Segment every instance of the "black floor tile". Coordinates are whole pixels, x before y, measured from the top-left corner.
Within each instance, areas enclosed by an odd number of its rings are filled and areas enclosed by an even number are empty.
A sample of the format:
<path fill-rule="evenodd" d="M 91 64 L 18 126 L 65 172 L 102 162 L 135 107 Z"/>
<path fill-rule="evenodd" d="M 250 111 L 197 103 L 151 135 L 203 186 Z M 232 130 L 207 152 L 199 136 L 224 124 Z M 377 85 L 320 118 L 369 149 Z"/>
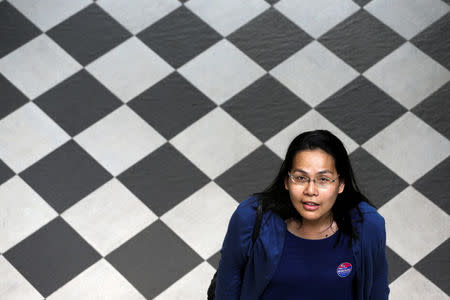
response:
<path fill-rule="evenodd" d="M 362 7 L 372 1 L 373 0 L 353 0 L 353 1 Z"/>
<path fill-rule="evenodd" d="M 14 176 L 15 174 L 0 158 L 0 185 L 2 184 Z"/>
<path fill-rule="evenodd" d="M 358 143 L 361 145 L 406 112 L 405 108 L 369 81 L 364 76 L 359 76 L 340 90 L 316 107 L 316 110 L 342 130 Z"/>
<path fill-rule="evenodd" d="M 57 217 L 24 240 L 6 252 L 4 256 L 45 298 L 49 295 L 100 259 L 101 255 L 94 250 L 90 245 L 61 218 Z"/>
<path fill-rule="evenodd" d="M 1 1 L 0 6 L 0 59 L 14 50 L 41 34 L 41 31 L 15 8 L 11 4 L 6 1 Z"/>
<path fill-rule="evenodd" d="M 388 282 L 389 284 L 399 277 L 408 270 L 411 266 L 397 254 L 387 246 L 386 247 L 386 253 L 388 264 Z"/>
<path fill-rule="evenodd" d="M 450 81 L 430 96 L 413 108 L 411 111 L 420 118 L 440 133 L 449 139 L 450 139 L 450 107 L 449 103 L 450 95 Z"/>
<path fill-rule="evenodd" d="M 140 32 L 137 36 L 148 46 L 175 68 L 179 67 L 199 54 L 223 38 L 223 37 L 189 10 L 182 6 L 154 24 Z"/>
<path fill-rule="evenodd" d="M 75 142 L 71 140 L 19 174 L 33 189 L 57 211 L 60 213 L 68 208 L 89 194 L 112 178 L 112 176 Z"/>
<path fill-rule="evenodd" d="M 232 116 L 257 137 L 261 140 L 265 141 L 296 120 L 311 109 L 308 105 L 276 80 L 271 75 L 266 75 L 261 78 L 223 104 L 222 108 Z"/>
<path fill-rule="evenodd" d="M 84 70 L 82 70 L 47 92 L 33 101 L 72 137 L 76 135 L 102 118 L 123 104 L 119 99 L 88 73 Z"/>
<path fill-rule="evenodd" d="M 405 42 L 405 39 L 396 33 L 373 16 L 364 10 L 360 10 L 342 22 L 320 37 L 319 41 L 339 57 L 358 71 L 362 73 L 377 62 L 386 56 Z"/>
<path fill-rule="evenodd" d="M 0 73 L 0 89 L 1 93 L 0 108 L 0 119 L 6 116 L 20 107 L 29 102 L 28 98 L 18 89 L 13 85 Z"/>
<path fill-rule="evenodd" d="M 210 111 L 217 105 L 180 75 L 176 71 L 132 100 L 127 104 L 131 108 L 154 128 L 167 139 L 170 139 Z"/>
<path fill-rule="evenodd" d="M 117 177 L 122 183 L 142 201 L 156 214 L 160 216 L 179 203 L 211 180 L 204 174 L 170 144 L 167 143 L 125 171 Z"/>
<path fill-rule="evenodd" d="M 49 36 L 78 61 L 81 65 L 85 66 L 132 36 L 125 28 L 103 10 L 97 4 L 93 3 L 87 7 L 61 23 L 51 29 L 47 34 Z"/>
<path fill-rule="evenodd" d="M 282 162 L 280 158 L 276 155 L 264 145 L 263 145 L 251 153 L 214 180 L 220 186 L 236 200 L 240 203 L 253 193 L 261 192 L 270 184 L 277 174 Z"/>
<path fill-rule="evenodd" d="M 195 252 L 181 239 L 162 222 L 158 220 L 132 238 L 127 242 L 109 254 L 106 258 L 131 284 L 138 289 L 140 293 L 148 299 L 152 299 L 163 291 L 176 281 L 203 261 L 203 259 Z"/>
<path fill-rule="evenodd" d="M 415 188 L 424 195 L 448 214 L 450 214 L 450 173 L 450 157 L 447 158 L 423 176 L 413 183 L 413 187 Z"/>
<path fill-rule="evenodd" d="M 220 250 L 219 252 L 218 252 L 212 256 L 207 260 L 209 264 L 210 264 L 217 270 L 218 268 L 221 256 Z"/>
<path fill-rule="evenodd" d="M 435 60 L 448 69 L 450 69 L 450 13 L 448 13 L 445 15 L 419 34 L 410 41 L 421 50 Z"/>
<path fill-rule="evenodd" d="M 441 289 L 448 295 L 450 295 L 450 239 L 448 239 L 439 246 L 429 254 L 413 266 L 417 269 L 417 270 L 428 278 L 432 282 Z"/>
<path fill-rule="evenodd" d="M 259 64 L 266 70 L 270 70 L 293 54 L 301 49 L 313 40 L 309 35 L 276 10 L 274 8 L 270 8 L 233 33 L 228 36 L 228 40 L 234 44 L 247 55 Z"/>
<path fill-rule="evenodd" d="M 405 181 L 384 165 L 362 148 L 359 148 L 351 153 L 350 158 L 355 175 L 356 176 L 358 185 L 364 195 L 378 208 L 382 206 L 406 188 L 409 185 Z"/>

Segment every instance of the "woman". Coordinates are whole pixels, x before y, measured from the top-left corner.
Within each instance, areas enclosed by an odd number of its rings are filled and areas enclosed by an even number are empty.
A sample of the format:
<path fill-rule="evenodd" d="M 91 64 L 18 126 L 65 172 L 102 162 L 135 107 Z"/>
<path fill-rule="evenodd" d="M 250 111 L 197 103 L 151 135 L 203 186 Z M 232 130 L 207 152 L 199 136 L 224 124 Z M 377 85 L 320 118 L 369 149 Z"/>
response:
<path fill-rule="evenodd" d="M 318 130 L 303 133 L 296 137 L 289 146 L 283 163 L 278 174 L 271 185 L 265 191 L 253 195 L 241 203 L 232 216 L 223 244 L 217 276 L 215 300 L 230 299 L 260 300 L 279 299 L 388 299 L 387 264 L 385 253 L 385 227 L 384 220 L 358 189 L 353 173 L 348 155 L 343 144 L 336 136 L 325 130 Z M 258 237 L 253 246 L 252 235 L 258 202 L 258 198 L 262 200 L 263 208 L 263 217 Z"/>

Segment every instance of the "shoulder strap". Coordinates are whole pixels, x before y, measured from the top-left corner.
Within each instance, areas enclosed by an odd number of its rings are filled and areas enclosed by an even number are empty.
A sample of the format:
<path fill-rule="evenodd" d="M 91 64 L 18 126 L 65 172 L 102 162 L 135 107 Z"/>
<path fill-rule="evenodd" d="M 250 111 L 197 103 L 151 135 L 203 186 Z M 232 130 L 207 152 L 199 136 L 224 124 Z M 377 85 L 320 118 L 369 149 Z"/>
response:
<path fill-rule="evenodd" d="M 261 226 L 263 213 L 262 208 L 262 199 L 260 198 L 258 198 L 257 215 L 253 230 L 252 237 L 252 243 L 254 244 L 259 235 L 260 228 Z"/>

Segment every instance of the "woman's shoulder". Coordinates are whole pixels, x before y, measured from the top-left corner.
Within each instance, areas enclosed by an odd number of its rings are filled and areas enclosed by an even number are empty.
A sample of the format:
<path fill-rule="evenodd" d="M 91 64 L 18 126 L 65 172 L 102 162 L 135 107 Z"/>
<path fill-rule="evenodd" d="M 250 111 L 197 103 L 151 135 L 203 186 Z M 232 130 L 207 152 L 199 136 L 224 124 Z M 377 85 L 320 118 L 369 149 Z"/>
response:
<path fill-rule="evenodd" d="M 258 203 L 258 198 L 255 196 L 250 196 L 244 200 L 238 205 L 233 214 L 230 220 L 230 224 L 233 228 L 237 227 L 241 230 L 253 228 L 253 225 L 256 219 L 256 210 Z"/>
<path fill-rule="evenodd" d="M 384 233 L 385 231 L 385 221 L 383 217 L 379 213 L 376 208 L 372 206 L 368 203 L 364 201 L 363 201 L 358 204 L 358 206 L 363 216 L 362 225 L 363 223 L 363 229 L 367 232 L 371 234 Z"/>
<path fill-rule="evenodd" d="M 254 195 L 248 197 L 240 203 L 236 209 L 236 212 L 239 214 L 243 216 L 252 215 L 256 213 L 256 209 L 258 204 L 258 197 Z"/>
<path fill-rule="evenodd" d="M 379 213 L 376 208 L 371 205 L 367 202 L 365 201 L 361 201 L 358 205 L 361 211 L 364 215 L 368 215 L 369 218 L 377 220 L 383 219 L 383 218 Z"/>
<path fill-rule="evenodd" d="M 257 217 L 258 197 L 257 195 L 251 195 L 241 202 L 235 210 L 231 218 L 233 222 L 241 227 L 253 230 Z M 283 222 L 275 213 L 274 215 L 271 211 L 267 211 L 263 213 L 262 220 L 262 226 L 265 226 L 269 223 L 275 226 L 280 223 L 284 224 L 284 220 Z M 266 222 L 270 220 L 273 222 Z"/>

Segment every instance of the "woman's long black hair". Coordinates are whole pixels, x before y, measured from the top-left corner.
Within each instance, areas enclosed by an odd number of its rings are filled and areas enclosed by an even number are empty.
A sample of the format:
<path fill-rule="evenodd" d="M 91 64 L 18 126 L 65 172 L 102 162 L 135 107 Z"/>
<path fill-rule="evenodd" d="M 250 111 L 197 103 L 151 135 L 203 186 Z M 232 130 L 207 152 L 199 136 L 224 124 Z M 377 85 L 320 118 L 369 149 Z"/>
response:
<path fill-rule="evenodd" d="M 289 146 L 284 160 L 275 179 L 264 191 L 253 194 L 263 199 L 263 212 L 270 210 L 278 215 L 284 220 L 291 218 L 295 219 L 302 223 L 302 218 L 292 204 L 290 198 L 289 193 L 284 184 L 292 165 L 296 153 L 303 150 L 312 150 L 319 149 L 331 155 L 334 159 L 335 167 L 339 175 L 339 181 L 343 180 L 345 184 L 343 192 L 339 194 L 332 208 L 332 215 L 339 228 L 337 241 L 335 245 L 339 242 L 341 233 L 346 234 L 349 238 L 350 246 L 353 239 L 358 239 L 359 237 L 352 224 L 350 212 L 353 208 L 356 208 L 362 222 L 363 217 L 358 205 L 361 201 L 367 202 L 372 206 L 374 206 L 360 191 L 355 180 L 349 157 L 343 143 L 334 135 L 326 130 L 316 130 L 302 133 L 295 138 Z"/>

